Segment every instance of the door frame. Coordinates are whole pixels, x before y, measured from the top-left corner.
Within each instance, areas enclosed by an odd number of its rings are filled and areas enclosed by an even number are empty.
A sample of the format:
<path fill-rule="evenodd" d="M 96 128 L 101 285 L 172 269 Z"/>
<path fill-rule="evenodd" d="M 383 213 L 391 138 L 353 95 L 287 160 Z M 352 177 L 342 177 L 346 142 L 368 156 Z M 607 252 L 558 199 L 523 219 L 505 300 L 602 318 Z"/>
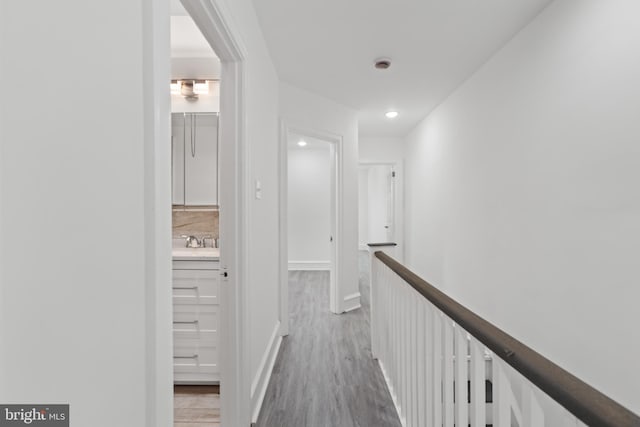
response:
<path fill-rule="evenodd" d="M 399 160 L 386 162 L 382 161 L 358 161 L 358 167 L 369 166 L 389 166 L 393 167 L 395 173 L 394 186 L 394 217 L 395 237 L 394 241 L 397 245 L 393 256 L 400 262 L 404 262 L 404 187 L 403 162 Z M 377 243 L 375 242 L 363 242 L 366 243 Z"/>
<path fill-rule="evenodd" d="M 248 146 L 246 141 L 245 76 L 246 49 L 240 42 L 240 33 L 231 20 L 231 15 L 225 3 L 217 0 L 180 0 L 221 61 L 221 73 L 224 83 L 221 87 L 220 102 L 222 113 L 220 117 L 220 260 L 221 287 L 220 338 L 219 346 L 221 383 L 225 385 L 221 397 L 221 423 L 228 426 L 250 426 L 250 377 L 247 299 L 248 257 Z M 173 380 L 171 317 L 171 267 L 170 244 L 171 227 L 170 142 L 170 112 L 168 83 L 170 79 L 169 24 L 170 11 L 168 1 L 158 2 L 147 0 L 145 4 L 144 50 L 145 68 L 145 103 L 146 162 L 149 168 L 145 182 L 145 197 L 150 199 L 149 217 L 145 232 L 147 245 L 146 266 L 149 273 L 146 298 L 147 304 L 147 427 L 173 427 Z"/>
<path fill-rule="evenodd" d="M 250 425 L 250 377 L 248 319 L 246 283 L 249 276 L 248 253 L 249 192 L 247 192 L 249 155 L 245 129 L 246 116 L 245 107 L 245 67 L 246 49 L 240 43 L 240 34 L 228 19 L 229 15 L 224 2 L 212 0 L 180 0 L 221 61 L 220 125 L 220 168 L 219 172 L 220 186 L 220 262 L 221 284 L 219 349 L 221 381 L 224 391 L 221 395 L 221 425 Z"/>
<path fill-rule="evenodd" d="M 333 162 L 335 173 L 331 194 L 335 203 L 331 223 L 335 225 L 335 230 L 331 230 L 333 240 L 331 260 L 331 267 L 334 273 L 330 286 L 329 310 L 336 315 L 344 312 L 340 286 L 340 278 L 342 274 L 340 259 L 343 224 L 342 204 L 343 194 L 343 136 L 332 133 L 309 128 L 281 119 L 278 163 L 279 175 L 279 208 L 280 212 L 279 231 L 279 313 L 282 336 L 289 334 L 288 285 L 288 180 L 288 137 L 291 133 L 325 141 L 335 148 L 335 158 Z"/>

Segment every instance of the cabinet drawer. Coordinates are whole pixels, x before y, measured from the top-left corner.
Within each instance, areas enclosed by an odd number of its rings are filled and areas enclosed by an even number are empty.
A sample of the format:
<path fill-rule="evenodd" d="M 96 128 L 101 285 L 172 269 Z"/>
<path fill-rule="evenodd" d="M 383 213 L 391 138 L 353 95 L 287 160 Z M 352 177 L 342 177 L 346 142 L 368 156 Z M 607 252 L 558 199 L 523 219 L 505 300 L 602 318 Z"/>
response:
<path fill-rule="evenodd" d="M 218 363 L 219 357 L 217 347 L 192 347 L 186 346 L 184 347 L 175 347 L 174 352 L 173 359 L 174 375 L 190 373 L 195 374 L 199 373 L 206 374 L 219 373 L 219 367 Z"/>
<path fill-rule="evenodd" d="M 190 304 L 184 304 L 180 305 L 174 305 L 173 312 L 173 331 L 217 331 L 219 323 L 218 314 L 218 307 L 214 305 Z"/>
<path fill-rule="evenodd" d="M 183 366 L 183 371 L 189 367 L 198 367 L 217 366 L 218 356 L 218 352 L 216 347 L 190 347 L 187 346 L 183 347 L 178 347 L 174 348 L 174 366 Z"/>
<path fill-rule="evenodd" d="M 220 376 L 219 372 L 202 372 L 192 373 L 174 372 L 174 384 L 179 385 L 186 385 L 209 384 L 215 384 L 220 382 Z"/>
<path fill-rule="evenodd" d="M 174 304 L 219 304 L 219 270 L 173 270 L 173 284 L 172 282 Z"/>
<path fill-rule="evenodd" d="M 178 330 L 174 329 L 173 334 L 174 349 L 183 348 L 213 347 L 218 348 L 218 331 L 204 331 L 198 330 L 194 331 L 182 330 Z"/>

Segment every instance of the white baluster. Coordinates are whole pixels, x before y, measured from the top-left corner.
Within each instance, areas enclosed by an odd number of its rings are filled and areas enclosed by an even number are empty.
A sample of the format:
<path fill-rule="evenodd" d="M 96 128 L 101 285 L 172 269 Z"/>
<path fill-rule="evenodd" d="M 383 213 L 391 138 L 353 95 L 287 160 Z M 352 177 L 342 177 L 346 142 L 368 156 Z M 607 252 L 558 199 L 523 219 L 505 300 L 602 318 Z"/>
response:
<path fill-rule="evenodd" d="M 417 426 L 427 426 L 428 424 L 426 417 L 427 398 L 426 389 L 426 366 L 427 358 L 425 349 L 426 339 L 424 331 L 428 330 L 428 324 L 425 317 L 427 303 L 420 297 L 417 301 L 417 335 L 417 365 L 416 369 L 417 387 Z"/>
<path fill-rule="evenodd" d="M 469 378 L 468 371 L 467 352 L 468 346 L 467 333 L 458 325 L 456 325 L 454 338 L 455 348 L 455 392 L 456 426 L 468 425 L 468 390 L 467 383 Z"/>
<path fill-rule="evenodd" d="M 407 402 L 405 388 L 405 371 L 406 365 L 404 361 L 406 350 L 406 344 L 405 335 L 407 330 L 405 324 L 406 320 L 405 316 L 404 299 L 404 284 L 400 280 L 397 281 L 396 286 L 398 289 L 398 319 L 399 337 L 400 339 L 398 345 L 398 387 L 400 398 L 400 410 L 403 412 L 399 415 L 403 421 L 406 420 Z"/>
<path fill-rule="evenodd" d="M 438 427 L 442 425 L 443 417 L 442 411 L 443 409 L 442 367 L 442 319 L 441 312 L 434 306 L 433 311 L 433 380 L 432 384 L 433 390 L 433 404 L 434 423 L 433 425 Z"/>
<path fill-rule="evenodd" d="M 405 320 L 406 335 L 407 339 L 405 345 L 405 354 L 404 361 L 405 367 L 404 371 L 405 375 L 405 413 L 406 425 L 409 426 L 410 424 L 412 408 L 411 401 L 412 397 L 411 388 L 411 351 L 412 347 L 411 340 L 412 342 L 411 329 L 411 306 L 413 289 L 405 283 L 403 285 L 404 290 L 405 302 L 404 316 Z"/>
<path fill-rule="evenodd" d="M 407 337 L 408 331 L 407 304 L 407 291 L 405 283 L 399 283 L 400 293 L 400 309 L 399 313 L 401 322 L 401 333 L 402 331 L 400 349 L 400 384 L 402 400 L 401 401 L 402 417 L 404 420 L 406 426 L 407 414 L 407 403 L 408 397 L 407 382 L 408 378 L 407 371 L 408 341 Z"/>
<path fill-rule="evenodd" d="M 470 368 L 471 394 L 471 418 L 470 423 L 472 427 L 484 427 L 486 424 L 486 396 L 485 381 L 486 377 L 485 368 L 485 359 L 484 346 L 479 343 L 476 339 L 471 338 L 471 364 Z"/>
<path fill-rule="evenodd" d="M 494 413 L 493 418 L 493 425 L 497 427 L 510 427 L 511 417 L 511 409 L 510 405 L 511 401 L 510 390 L 508 379 L 505 374 L 502 361 L 496 357 L 494 357 L 492 362 L 493 380 L 493 409 Z"/>
<path fill-rule="evenodd" d="M 393 382 L 396 393 L 396 397 L 399 405 L 401 405 L 400 378 L 399 374 L 400 334 L 399 303 L 398 287 L 394 279 L 392 282 L 393 294 L 393 322 L 394 326 L 393 355 Z"/>
<path fill-rule="evenodd" d="M 417 427 L 417 375 L 417 361 L 418 345 L 417 340 L 418 338 L 417 331 L 420 325 L 418 325 L 417 312 L 417 303 L 419 295 L 411 288 L 410 297 L 410 307 L 409 311 L 410 317 L 410 349 L 409 353 L 410 357 L 409 375 L 410 383 L 410 392 L 409 415 L 408 425 L 412 427 Z"/>
<path fill-rule="evenodd" d="M 387 352 L 388 356 L 386 360 L 386 364 L 389 380 L 393 387 L 394 398 L 397 399 L 397 392 L 395 389 L 396 385 L 393 371 L 394 367 L 393 364 L 395 348 L 394 347 L 394 322 L 393 299 L 393 290 L 391 282 L 388 282 L 387 293 L 386 297 L 387 301 L 387 321 L 388 329 Z"/>
<path fill-rule="evenodd" d="M 371 333 L 371 348 L 373 359 L 378 359 L 379 337 L 380 330 L 379 327 L 380 309 L 377 305 L 379 289 L 381 285 L 380 274 L 380 262 L 376 256 L 373 253 L 370 249 L 370 311 Z"/>
<path fill-rule="evenodd" d="M 438 425 L 435 418 L 435 375 L 434 371 L 435 361 L 435 351 L 434 344 L 435 340 L 434 333 L 435 329 L 434 322 L 434 309 L 430 302 L 425 300 L 424 304 L 425 320 L 425 327 L 424 331 L 425 337 L 425 391 L 426 413 L 426 421 L 425 426 L 434 426 Z"/>
<path fill-rule="evenodd" d="M 445 427 L 454 427 L 454 405 L 453 401 L 454 397 L 453 386 L 454 379 L 453 374 L 453 353 L 454 349 L 453 336 L 453 321 L 446 316 L 443 316 L 443 380 L 444 396 L 443 403 L 444 407 L 443 414 Z"/>
<path fill-rule="evenodd" d="M 533 386 L 528 381 L 524 380 L 526 382 L 523 386 L 522 395 L 522 403 L 523 427 L 544 427 L 544 413 L 535 396 Z"/>

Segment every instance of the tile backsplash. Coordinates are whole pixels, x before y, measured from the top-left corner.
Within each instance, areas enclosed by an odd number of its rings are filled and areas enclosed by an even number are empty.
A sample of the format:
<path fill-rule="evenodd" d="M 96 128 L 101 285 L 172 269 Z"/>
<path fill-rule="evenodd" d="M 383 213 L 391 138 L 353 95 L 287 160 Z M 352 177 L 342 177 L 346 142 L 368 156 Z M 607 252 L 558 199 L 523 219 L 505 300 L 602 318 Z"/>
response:
<path fill-rule="evenodd" d="M 219 238 L 219 211 L 215 210 L 186 210 L 183 208 L 174 208 L 172 212 L 172 232 L 174 240 L 182 235 L 193 235 L 200 237 L 207 235 L 211 235 L 213 239 Z"/>

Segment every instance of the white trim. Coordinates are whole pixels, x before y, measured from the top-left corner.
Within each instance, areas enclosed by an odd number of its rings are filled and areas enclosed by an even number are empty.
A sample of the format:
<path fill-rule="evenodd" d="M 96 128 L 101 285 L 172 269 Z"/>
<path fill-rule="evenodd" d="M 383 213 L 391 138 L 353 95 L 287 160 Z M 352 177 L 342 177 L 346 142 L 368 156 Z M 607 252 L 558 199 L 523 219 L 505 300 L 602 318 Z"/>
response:
<path fill-rule="evenodd" d="M 266 349 L 255 377 L 254 377 L 251 388 L 252 415 L 251 422 L 255 424 L 259 415 L 273 370 L 282 341 L 282 337 L 280 333 L 281 326 L 279 321 L 274 329 Z"/>
<path fill-rule="evenodd" d="M 368 251 L 368 245 L 365 243 L 359 243 L 358 249 L 360 250 L 358 251 Z"/>
<path fill-rule="evenodd" d="M 288 156 L 287 131 L 285 123 L 281 120 L 280 124 L 279 147 L 278 165 L 279 177 L 279 189 L 278 193 L 279 203 L 279 264 L 278 269 L 279 285 L 279 317 L 281 328 L 280 335 L 285 336 L 289 334 L 288 289 Z"/>
<path fill-rule="evenodd" d="M 231 14 L 225 2 L 216 0 L 180 0 L 221 61 L 221 65 L 220 124 L 220 273 L 228 273 L 227 277 L 221 278 L 220 331 L 220 373 L 224 391 L 221 395 L 221 424 L 228 426 L 249 426 L 251 417 L 249 339 L 249 322 L 247 286 L 249 282 L 249 186 L 249 151 L 245 135 L 246 112 L 245 105 L 245 66 L 246 50 L 240 42 L 240 33 L 230 20 Z"/>
<path fill-rule="evenodd" d="M 400 416 L 402 412 L 398 401 L 397 396 L 391 384 L 391 382 L 386 370 L 385 371 L 384 364 L 378 359 L 376 359 L 378 363 L 389 392 L 390 394 L 395 408 L 399 419 L 401 423 L 402 427 L 406 427 L 407 423 L 406 422 L 406 418 Z"/>
<path fill-rule="evenodd" d="M 288 271 L 315 271 L 330 270 L 331 266 L 331 261 L 288 261 Z"/>
<path fill-rule="evenodd" d="M 357 292 L 350 295 L 344 297 L 344 301 L 343 305 L 344 309 L 344 312 L 347 312 L 355 310 L 361 307 L 360 299 L 362 295 L 358 292 Z"/>
<path fill-rule="evenodd" d="M 169 23 L 169 3 L 146 0 L 142 2 L 143 67 L 144 151 L 144 253 L 145 273 L 144 277 L 145 311 L 145 426 L 150 427 L 173 427 L 173 369 L 171 320 L 172 316 L 171 295 L 171 195 L 170 191 L 171 169 L 170 128 L 170 105 L 166 87 L 170 74 Z"/>

